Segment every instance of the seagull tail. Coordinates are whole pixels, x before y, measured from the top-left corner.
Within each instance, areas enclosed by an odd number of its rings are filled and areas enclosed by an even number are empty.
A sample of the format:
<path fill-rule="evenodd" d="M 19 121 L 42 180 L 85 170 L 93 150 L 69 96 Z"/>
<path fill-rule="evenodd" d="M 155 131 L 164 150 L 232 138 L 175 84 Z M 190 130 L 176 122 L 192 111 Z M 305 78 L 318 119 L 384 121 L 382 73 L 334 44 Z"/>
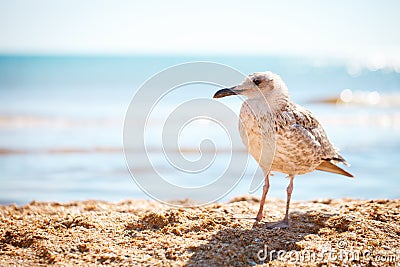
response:
<path fill-rule="evenodd" d="M 354 176 L 348 172 L 344 170 L 332 163 L 328 161 L 322 161 L 322 163 L 315 169 L 322 171 L 334 173 L 343 175 L 349 177 L 353 178 Z"/>

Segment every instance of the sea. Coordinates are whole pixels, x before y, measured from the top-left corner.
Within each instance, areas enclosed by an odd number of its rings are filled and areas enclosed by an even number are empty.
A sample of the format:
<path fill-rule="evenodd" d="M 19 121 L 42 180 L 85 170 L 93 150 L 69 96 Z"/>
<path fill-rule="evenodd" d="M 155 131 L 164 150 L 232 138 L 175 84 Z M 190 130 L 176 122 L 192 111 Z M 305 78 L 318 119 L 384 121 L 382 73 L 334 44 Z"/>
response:
<path fill-rule="evenodd" d="M 234 114 L 238 114 L 242 100 L 235 96 L 214 100 L 211 96 L 222 87 L 216 84 L 198 83 L 181 87 L 157 102 L 144 100 L 142 104 L 153 107 L 145 129 L 139 126 L 137 131 L 143 131 L 147 152 L 139 154 L 136 158 L 150 160 L 150 165 L 141 160 L 132 163 L 134 170 L 130 172 L 124 152 L 124 126 L 127 113 L 134 97 L 152 77 L 173 66 L 190 62 L 211 62 L 228 66 L 244 74 L 268 70 L 280 75 L 287 84 L 292 100 L 311 110 L 323 125 L 331 140 L 351 166 L 343 168 L 355 175 L 355 179 L 319 171 L 296 177 L 292 199 L 296 201 L 333 198 L 392 199 L 400 197 L 400 71 L 399 67 L 345 60 L 268 55 L 262 56 L 170 55 L 0 55 L 0 204 L 26 204 L 32 201 L 50 201 L 63 202 L 92 199 L 116 202 L 126 199 L 158 199 L 150 189 L 141 187 L 140 181 L 157 175 L 166 182 L 182 188 L 198 188 L 212 184 L 227 170 L 230 158 L 234 153 L 248 154 L 242 144 L 232 147 L 231 141 L 239 132 L 226 132 L 224 126 L 235 129 L 238 122 L 235 118 L 221 123 L 205 118 L 176 125 L 180 131 L 164 132 L 166 121 L 178 106 L 194 99 L 214 101 L 227 106 Z M 222 183 L 215 183 L 214 189 L 222 193 L 214 201 L 226 201 L 237 196 L 251 194 L 260 197 L 261 187 L 254 191 L 249 190 L 253 179 L 263 175 L 254 159 L 249 158 L 243 168 L 238 165 L 229 174 L 236 183 L 227 190 Z M 191 173 L 176 167 L 166 154 L 164 135 L 178 143 L 176 152 L 189 162 L 193 162 L 210 153 L 208 167 Z M 270 178 L 271 185 L 268 196 L 285 199 L 287 182 L 284 174 L 276 173 Z M 211 107 L 193 104 L 194 114 L 214 114 Z M 192 198 L 191 193 L 182 194 L 169 192 L 168 199 Z M 213 145 L 208 150 L 201 145 L 208 139 Z M 201 202 L 202 194 L 196 196 Z"/>

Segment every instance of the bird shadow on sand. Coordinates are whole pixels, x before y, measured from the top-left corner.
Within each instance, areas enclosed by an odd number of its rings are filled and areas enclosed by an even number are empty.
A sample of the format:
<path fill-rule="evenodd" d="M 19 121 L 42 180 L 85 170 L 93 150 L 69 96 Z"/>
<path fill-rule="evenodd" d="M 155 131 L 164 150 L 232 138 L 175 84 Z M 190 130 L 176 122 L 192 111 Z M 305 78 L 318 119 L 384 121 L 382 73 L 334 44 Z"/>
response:
<path fill-rule="evenodd" d="M 186 262 L 187 266 L 251 266 L 266 263 L 277 258 L 278 252 L 282 250 L 287 252 L 292 251 L 300 251 L 301 247 L 297 243 L 303 240 L 305 236 L 312 234 L 317 234 L 321 228 L 325 227 L 325 223 L 332 215 L 319 212 L 291 212 L 291 224 L 289 228 L 285 229 L 268 229 L 266 222 L 255 223 L 252 228 L 245 229 L 240 227 L 236 228 L 227 228 L 219 231 L 211 237 L 206 244 L 190 248 L 194 252 L 188 261 Z"/>

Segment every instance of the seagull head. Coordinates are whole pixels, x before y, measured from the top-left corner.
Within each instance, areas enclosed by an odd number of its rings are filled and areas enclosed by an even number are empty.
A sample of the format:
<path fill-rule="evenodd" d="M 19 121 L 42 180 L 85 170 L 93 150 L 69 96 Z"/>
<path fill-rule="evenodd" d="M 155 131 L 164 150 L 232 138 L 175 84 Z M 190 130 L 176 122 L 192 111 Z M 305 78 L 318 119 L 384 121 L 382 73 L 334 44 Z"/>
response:
<path fill-rule="evenodd" d="M 225 88 L 218 91 L 214 94 L 214 98 L 220 98 L 231 95 L 243 95 L 249 99 L 262 97 L 268 100 L 272 100 L 275 98 L 279 98 L 279 99 L 288 97 L 288 91 L 286 86 L 280 76 L 269 71 L 264 72 L 259 72 L 253 73 L 247 76 L 241 84 L 234 86 L 230 88 Z"/>

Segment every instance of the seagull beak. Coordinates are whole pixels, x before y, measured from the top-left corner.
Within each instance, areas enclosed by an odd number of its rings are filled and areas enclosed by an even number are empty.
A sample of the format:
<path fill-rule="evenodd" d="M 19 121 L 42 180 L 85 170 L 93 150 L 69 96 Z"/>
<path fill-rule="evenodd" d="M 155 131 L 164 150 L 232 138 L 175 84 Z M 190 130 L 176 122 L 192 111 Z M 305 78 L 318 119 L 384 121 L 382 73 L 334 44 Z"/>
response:
<path fill-rule="evenodd" d="M 222 89 L 218 91 L 214 94 L 213 98 L 221 98 L 227 96 L 233 95 L 237 95 L 238 94 L 235 90 L 236 86 L 234 86 L 234 87 Z"/>

